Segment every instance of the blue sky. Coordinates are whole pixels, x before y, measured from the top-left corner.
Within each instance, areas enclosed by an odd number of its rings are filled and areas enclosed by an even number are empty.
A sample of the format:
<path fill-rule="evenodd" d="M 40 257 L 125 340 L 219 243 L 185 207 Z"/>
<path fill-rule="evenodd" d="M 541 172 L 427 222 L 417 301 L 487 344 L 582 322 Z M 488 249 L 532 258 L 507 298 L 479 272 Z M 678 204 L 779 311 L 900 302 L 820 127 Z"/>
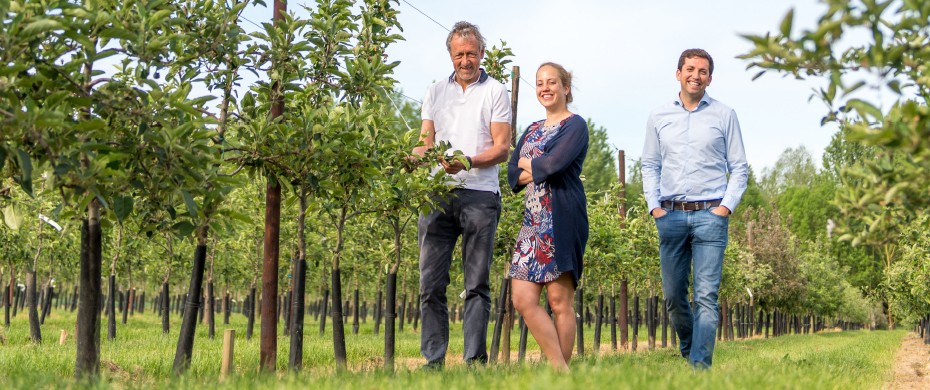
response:
<path fill-rule="evenodd" d="M 459 20 L 466 20 L 478 25 L 491 46 L 505 40 L 515 54 L 513 65 L 520 66 L 525 82 L 520 85 L 518 124 L 521 128 L 545 114 L 536 100 L 532 84 L 538 64 L 547 61 L 559 62 L 575 74 L 573 111 L 607 129 L 610 143 L 634 159 L 641 155 L 647 116 L 654 107 L 676 97 L 679 86 L 675 74 L 678 56 L 682 50 L 694 47 L 705 48 L 715 59 L 714 79 L 707 91 L 713 97 L 734 108 L 740 120 L 749 161 L 757 174 L 774 165 L 778 157 L 786 148 L 804 146 L 811 151 L 818 165 L 823 150 L 836 130 L 835 125 L 820 127 L 820 119 L 827 110 L 820 100 L 808 100 L 817 83 L 769 74 L 755 81 L 750 80 L 757 71 L 746 70 L 748 62 L 734 58 L 748 51 L 752 46 L 738 34 L 763 34 L 777 29 L 785 13 L 791 8 L 795 9 L 795 31 L 813 27 L 826 6 L 816 1 L 745 1 L 727 0 L 704 2 L 661 0 L 644 2 L 579 0 L 491 1 L 401 0 L 399 7 L 405 41 L 393 45 L 388 52 L 390 59 L 402 62 L 396 70 L 397 87 L 410 97 L 419 100 L 430 83 L 448 76 L 453 69 L 445 46 L 446 30 Z M 271 18 L 270 8 L 255 8 L 245 16 L 258 23 Z M 289 6 L 293 12 L 302 9 L 292 2 Z M 414 6 L 436 22 L 416 10 Z"/>

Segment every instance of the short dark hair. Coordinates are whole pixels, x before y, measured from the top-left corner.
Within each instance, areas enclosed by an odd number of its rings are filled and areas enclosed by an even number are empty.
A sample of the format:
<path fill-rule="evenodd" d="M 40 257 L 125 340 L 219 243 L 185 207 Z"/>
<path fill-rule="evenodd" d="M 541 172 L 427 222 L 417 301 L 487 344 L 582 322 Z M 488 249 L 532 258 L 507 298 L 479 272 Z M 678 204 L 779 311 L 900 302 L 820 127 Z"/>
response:
<path fill-rule="evenodd" d="M 544 67 L 547 66 L 554 68 L 557 72 L 560 80 L 563 86 L 564 87 L 570 89 L 566 97 L 566 103 L 572 103 L 573 99 L 572 92 L 571 93 L 572 79 L 573 75 L 562 66 L 556 63 L 552 62 L 545 62 L 539 66 L 537 72 Z"/>
<path fill-rule="evenodd" d="M 486 44 L 485 39 L 479 30 L 478 26 L 465 21 L 459 21 L 454 25 L 447 38 L 446 45 L 447 45 L 447 49 L 451 54 L 451 42 L 453 37 L 457 36 L 465 38 L 471 36 L 472 36 L 479 42 L 479 49 L 482 54 L 485 50 Z"/>
<path fill-rule="evenodd" d="M 709 63 L 709 71 L 712 76 L 714 69 L 714 63 L 712 58 L 708 52 L 702 49 L 696 48 L 692 49 L 688 49 L 683 51 L 680 56 L 677 69 L 682 70 L 684 63 L 687 58 L 693 58 L 697 57 L 706 59 Z"/>

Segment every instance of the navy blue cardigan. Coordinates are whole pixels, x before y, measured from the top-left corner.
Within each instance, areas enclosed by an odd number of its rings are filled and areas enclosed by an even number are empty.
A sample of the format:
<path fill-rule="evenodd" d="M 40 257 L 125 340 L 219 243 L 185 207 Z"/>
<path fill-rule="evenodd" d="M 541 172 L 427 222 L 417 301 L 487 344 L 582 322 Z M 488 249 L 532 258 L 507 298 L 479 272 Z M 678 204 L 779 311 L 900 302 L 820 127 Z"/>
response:
<path fill-rule="evenodd" d="M 576 114 L 562 121 L 562 126 L 556 135 L 546 143 L 542 155 L 531 160 L 533 183 L 547 182 L 552 192 L 553 233 L 555 242 L 555 261 L 560 272 L 572 272 L 576 288 L 582 275 L 583 267 L 583 258 L 589 231 L 585 193 L 580 176 L 587 151 L 589 136 L 586 121 Z M 523 169 L 517 166 L 529 126 L 519 140 L 508 164 L 508 183 L 516 194 L 526 186 L 517 184 Z"/>

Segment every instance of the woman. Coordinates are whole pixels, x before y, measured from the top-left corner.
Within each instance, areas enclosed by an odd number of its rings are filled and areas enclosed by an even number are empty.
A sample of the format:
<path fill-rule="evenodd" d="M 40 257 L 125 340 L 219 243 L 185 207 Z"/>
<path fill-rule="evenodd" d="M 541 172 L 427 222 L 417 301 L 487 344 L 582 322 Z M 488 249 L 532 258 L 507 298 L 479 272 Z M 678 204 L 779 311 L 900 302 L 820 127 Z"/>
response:
<path fill-rule="evenodd" d="M 558 64 L 544 62 L 536 73 L 536 97 L 546 110 L 546 118 L 530 125 L 520 138 L 508 164 L 508 182 L 515 193 L 526 188 L 523 224 L 519 233 L 509 274 L 512 279 L 514 307 L 520 312 L 542 351 L 555 369 L 567 371 L 574 344 L 575 327 L 575 313 L 572 306 L 574 291 L 582 274 L 582 259 L 588 234 L 585 194 L 580 177 L 588 146 L 588 130 L 585 120 L 569 111 L 567 105 L 572 102 L 571 74 Z M 548 302 L 555 316 L 554 322 L 538 303 L 543 286 L 547 291 Z"/>

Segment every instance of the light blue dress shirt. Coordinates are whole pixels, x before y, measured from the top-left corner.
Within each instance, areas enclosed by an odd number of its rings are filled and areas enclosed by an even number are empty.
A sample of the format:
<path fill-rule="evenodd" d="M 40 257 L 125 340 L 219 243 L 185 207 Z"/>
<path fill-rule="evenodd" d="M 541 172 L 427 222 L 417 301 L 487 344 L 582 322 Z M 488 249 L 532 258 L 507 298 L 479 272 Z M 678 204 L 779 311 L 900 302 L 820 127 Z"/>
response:
<path fill-rule="evenodd" d="M 643 188 L 649 211 L 659 207 L 662 201 L 704 201 L 722 199 L 721 205 L 734 212 L 747 186 L 748 168 L 739 122 L 733 109 L 712 98 L 705 92 L 695 111 L 688 111 L 678 99 L 658 107 L 649 115 L 642 158 Z"/>

